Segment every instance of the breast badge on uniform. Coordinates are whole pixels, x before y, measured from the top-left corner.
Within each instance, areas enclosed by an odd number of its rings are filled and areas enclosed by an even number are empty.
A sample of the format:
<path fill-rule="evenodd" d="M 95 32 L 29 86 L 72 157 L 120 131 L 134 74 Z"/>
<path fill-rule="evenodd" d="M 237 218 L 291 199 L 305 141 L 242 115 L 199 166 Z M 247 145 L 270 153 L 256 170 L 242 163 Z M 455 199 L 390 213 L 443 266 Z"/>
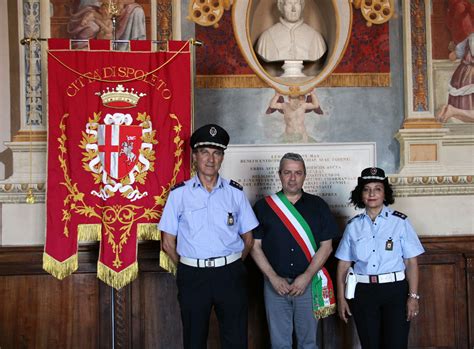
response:
<path fill-rule="evenodd" d="M 240 190 L 243 190 L 243 186 L 237 182 L 233 180 L 230 180 L 230 184 L 231 186 Z"/>
<path fill-rule="evenodd" d="M 407 217 L 408 216 L 398 211 L 394 211 L 392 214 L 397 217 L 403 219 L 401 220 L 405 220 Z"/>
<path fill-rule="evenodd" d="M 234 218 L 232 213 L 230 212 L 228 212 L 227 223 L 228 226 L 233 226 L 234 224 Z"/>

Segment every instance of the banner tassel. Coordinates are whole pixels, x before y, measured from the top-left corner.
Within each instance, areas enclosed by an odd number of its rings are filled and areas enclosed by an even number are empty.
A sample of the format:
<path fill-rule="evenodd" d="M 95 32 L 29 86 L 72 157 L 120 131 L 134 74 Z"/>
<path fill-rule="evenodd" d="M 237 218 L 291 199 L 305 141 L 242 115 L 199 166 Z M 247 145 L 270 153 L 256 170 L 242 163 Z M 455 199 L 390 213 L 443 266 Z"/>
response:
<path fill-rule="evenodd" d="M 101 235 L 102 225 L 100 224 L 78 224 L 77 230 L 78 232 L 78 240 L 81 241 L 100 241 L 101 239 Z"/>
<path fill-rule="evenodd" d="M 116 272 L 112 270 L 102 263 L 98 261 L 97 268 L 97 277 L 105 283 L 114 288 L 118 290 L 130 283 L 137 278 L 138 274 L 138 262 L 135 262 L 125 269 L 120 272 Z"/>
<path fill-rule="evenodd" d="M 174 275 L 176 275 L 177 271 L 177 267 L 176 265 L 171 259 L 164 251 L 160 251 L 160 259 L 159 263 L 160 267 L 173 274 Z"/>
<path fill-rule="evenodd" d="M 77 253 L 73 255 L 64 261 L 62 262 L 58 261 L 46 253 L 43 253 L 43 269 L 58 279 L 61 280 L 68 276 L 74 272 L 78 269 L 78 257 Z"/>
<path fill-rule="evenodd" d="M 160 240 L 160 232 L 157 226 L 157 223 L 140 223 L 138 224 L 137 225 L 137 229 L 138 239 L 143 240 Z"/>

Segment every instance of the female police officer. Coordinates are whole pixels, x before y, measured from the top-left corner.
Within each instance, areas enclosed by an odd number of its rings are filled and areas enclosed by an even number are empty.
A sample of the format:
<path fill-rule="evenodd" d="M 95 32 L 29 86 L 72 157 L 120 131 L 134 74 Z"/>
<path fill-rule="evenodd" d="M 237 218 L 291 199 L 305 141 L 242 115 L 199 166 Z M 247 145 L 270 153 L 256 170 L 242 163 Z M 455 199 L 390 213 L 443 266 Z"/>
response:
<path fill-rule="evenodd" d="M 335 255 L 339 260 L 337 274 L 339 316 L 346 322 L 352 311 L 362 347 L 372 349 L 387 348 L 407 348 L 410 320 L 417 316 L 419 309 L 418 298 L 418 266 L 416 257 L 425 252 L 406 215 L 396 211 L 392 211 L 386 206 L 394 202 L 393 193 L 383 170 L 379 168 L 365 168 L 358 179 L 358 184 L 351 194 L 350 202 L 359 208 L 365 208 L 365 212 L 354 217 L 348 222 L 342 239 Z M 344 296 L 344 283 L 347 272 L 353 261 L 357 283 L 354 300 L 348 303 Z"/>

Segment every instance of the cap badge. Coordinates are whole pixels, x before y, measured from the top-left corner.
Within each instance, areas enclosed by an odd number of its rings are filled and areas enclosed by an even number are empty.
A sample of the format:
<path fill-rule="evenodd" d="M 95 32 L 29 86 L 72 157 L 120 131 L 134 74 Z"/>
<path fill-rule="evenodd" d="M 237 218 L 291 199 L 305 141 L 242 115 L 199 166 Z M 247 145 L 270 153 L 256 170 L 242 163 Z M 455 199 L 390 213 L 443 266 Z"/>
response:
<path fill-rule="evenodd" d="M 211 127 L 209 132 L 212 137 L 216 136 L 217 132 L 216 128 L 215 127 Z"/>
<path fill-rule="evenodd" d="M 370 169 L 371 176 L 372 175 L 376 175 L 377 173 L 377 168 L 374 167 Z"/>

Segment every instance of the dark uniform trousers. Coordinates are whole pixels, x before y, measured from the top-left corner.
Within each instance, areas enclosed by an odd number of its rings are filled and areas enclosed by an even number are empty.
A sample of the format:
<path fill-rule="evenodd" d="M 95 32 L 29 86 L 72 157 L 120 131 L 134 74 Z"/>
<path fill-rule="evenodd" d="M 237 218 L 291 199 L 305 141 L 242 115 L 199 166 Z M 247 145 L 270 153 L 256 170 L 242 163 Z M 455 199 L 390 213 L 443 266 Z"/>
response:
<path fill-rule="evenodd" d="M 180 305 L 183 328 L 184 349 L 207 349 L 207 340 L 209 329 L 209 321 L 212 308 L 213 306 L 219 323 L 221 349 L 247 349 L 248 304 L 247 283 L 247 272 L 244 262 L 240 259 L 226 266 L 211 268 L 196 268 L 179 263 L 177 274 L 178 300 Z"/>
<path fill-rule="evenodd" d="M 406 349 L 408 345 L 408 335 L 410 322 L 406 320 L 407 313 L 406 309 L 408 290 L 408 284 L 406 280 L 390 283 L 372 284 L 358 283 L 356 287 L 355 297 L 350 303 L 351 310 L 353 314 L 361 344 L 363 349 Z"/>

